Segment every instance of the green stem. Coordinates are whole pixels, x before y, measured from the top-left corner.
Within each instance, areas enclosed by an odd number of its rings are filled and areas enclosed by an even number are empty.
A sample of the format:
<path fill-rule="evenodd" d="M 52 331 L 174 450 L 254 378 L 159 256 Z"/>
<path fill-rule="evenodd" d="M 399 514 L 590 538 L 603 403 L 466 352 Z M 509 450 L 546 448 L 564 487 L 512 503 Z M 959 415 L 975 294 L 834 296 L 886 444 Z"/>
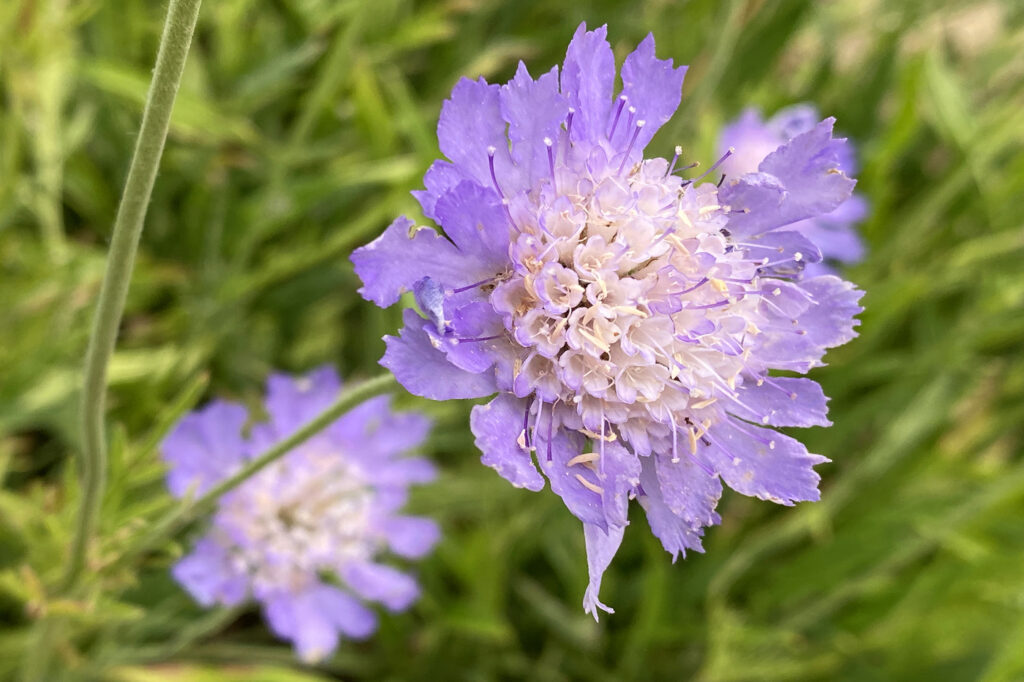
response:
<path fill-rule="evenodd" d="M 167 135 L 172 110 L 196 24 L 201 0 L 171 0 L 134 153 L 114 225 L 106 271 L 101 288 L 85 363 L 85 373 L 81 402 L 82 452 L 81 464 L 82 486 L 80 508 L 68 562 L 62 583 L 62 591 L 70 591 L 76 587 L 84 568 L 89 545 L 95 531 L 107 473 L 104 425 L 106 379 L 109 360 L 113 352 L 126 298 L 139 240 Z"/>
<path fill-rule="evenodd" d="M 371 398 L 397 389 L 399 385 L 392 374 L 387 373 L 365 381 L 349 389 L 345 389 L 333 403 L 294 433 L 250 461 L 235 473 L 193 501 L 187 501 L 169 512 L 153 524 L 147 534 L 124 550 L 104 570 L 121 566 L 143 553 L 154 548 L 188 524 L 213 510 L 221 496 L 233 490 L 260 471 L 320 432 L 353 408 Z"/>

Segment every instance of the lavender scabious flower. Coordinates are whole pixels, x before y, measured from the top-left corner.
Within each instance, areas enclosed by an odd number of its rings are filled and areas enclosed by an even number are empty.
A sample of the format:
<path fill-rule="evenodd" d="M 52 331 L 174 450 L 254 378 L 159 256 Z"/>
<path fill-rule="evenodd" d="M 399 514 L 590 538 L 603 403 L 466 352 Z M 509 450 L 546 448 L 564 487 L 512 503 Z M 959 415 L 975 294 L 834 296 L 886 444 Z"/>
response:
<path fill-rule="evenodd" d="M 251 597 L 259 602 L 274 633 L 292 642 L 299 656 L 307 662 L 320 661 L 335 650 L 340 635 L 355 639 L 368 637 L 376 628 L 376 615 L 364 602 L 378 602 L 391 611 L 402 611 L 418 598 L 419 589 L 413 577 L 379 561 L 385 551 L 414 560 L 429 552 L 440 536 L 433 520 L 399 514 L 410 485 L 432 480 L 435 472 L 428 460 L 398 456 L 423 442 L 430 422 L 422 415 L 393 413 L 385 396 L 364 403 L 221 498 L 209 530 L 173 569 L 173 575 L 201 605 L 236 605 Z M 333 402 L 342 384 L 332 368 L 322 368 L 298 379 L 276 374 L 268 380 L 265 410 L 270 419 L 253 425 L 249 437 L 242 434 L 248 416 L 242 406 L 218 401 L 184 417 L 168 435 L 161 448 L 169 468 L 167 485 L 176 497 L 204 493 L 251 459 L 293 433 Z"/>
<path fill-rule="evenodd" d="M 797 136 L 812 131 L 820 118 L 818 110 L 812 104 L 798 104 L 779 111 L 770 119 L 764 120 L 758 110 L 750 108 L 734 121 L 724 127 L 718 141 L 719 152 L 724 153 L 731 148 L 734 152 L 727 157 L 720 167 L 727 177 L 737 177 L 758 171 L 760 163 L 779 147 Z M 858 224 L 866 217 L 868 209 L 866 199 L 855 193 L 832 211 L 789 224 L 787 229 L 799 232 L 819 248 L 822 256 L 822 262 L 806 264 L 802 277 L 836 273 L 829 263 L 855 264 L 864 257 L 864 244 L 857 230 Z M 848 144 L 838 150 L 838 169 L 850 176 L 857 172 L 855 150 Z"/>
<path fill-rule="evenodd" d="M 703 528 L 721 521 L 715 510 L 724 481 L 738 492 L 786 504 L 819 498 L 815 465 L 826 460 L 770 427 L 827 425 L 825 395 L 811 379 L 772 376 L 771 369 L 804 373 L 819 364 L 826 349 L 852 339 L 860 292 L 836 276 L 801 278 L 804 266 L 821 260 L 819 250 L 790 224 L 835 210 L 850 194 L 854 184 L 838 167 L 844 141 L 832 139 L 830 118 L 771 153 L 757 172 L 729 179 L 721 187 L 675 176 L 678 157 L 644 159 L 643 149 L 678 107 L 685 69 L 656 58 L 651 35 L 624 61 L 621 92 L 614 96 L 615 62 L 603 28 L 590 32 L 582 25 L 570 43 L 564 65 L 533 79 L 521 63 L 513 80 L 502 86 L 462 79 L 442 108 L 438 130 L 441 151 L 449 158 L 432 164 L 417 195 L 425 213 L 442 225 L 444 235 L 400 217 L 377 239 L 352 254 L 364 297 L 384 307 L 395 303 L 411 289 L 425 317 L 408 308 L 400 337 L 388 337 L 383 363 L 411 393 L 435 400 L 497 396 L 472 410 L 471 427 L 485 462 L 514 485 L 538 492 L 546 481 L 583 523 L 590 575 L 583 606 L 597 617 L 601 577 L 621 542 L 631 498 L 642 506 L 654 533 L 673 556 L 701 548 Z"/>

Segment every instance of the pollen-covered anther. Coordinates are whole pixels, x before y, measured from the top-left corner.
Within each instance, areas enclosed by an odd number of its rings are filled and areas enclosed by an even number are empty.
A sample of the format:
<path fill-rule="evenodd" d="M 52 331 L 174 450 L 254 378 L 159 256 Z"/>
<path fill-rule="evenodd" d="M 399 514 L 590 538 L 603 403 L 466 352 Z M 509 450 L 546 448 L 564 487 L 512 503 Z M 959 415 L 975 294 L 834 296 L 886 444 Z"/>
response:
<path fill-rule="evenodd" d="M 576 472 L 575 478 L 585 487 L 595 493 L 600 495 L 604 493 L 604 489 L 602 487 L 595 484 L 590 481 L 581 474 Z"/>

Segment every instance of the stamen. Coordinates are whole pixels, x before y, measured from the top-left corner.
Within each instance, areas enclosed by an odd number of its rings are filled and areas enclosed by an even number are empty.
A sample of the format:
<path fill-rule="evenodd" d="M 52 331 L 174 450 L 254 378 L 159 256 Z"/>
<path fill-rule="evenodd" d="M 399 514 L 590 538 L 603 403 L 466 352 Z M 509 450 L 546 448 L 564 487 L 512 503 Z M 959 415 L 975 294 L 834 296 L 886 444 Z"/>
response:
<path fill-rule="evenodd" d="M 567 138 L 569 138 L 571 144 L 571 133 L 573 118 L 575 113 L 575 109 L 573 107 L 569 107 L 566 125 Z"/>
<path fill-rule="evenodd" d="M 462 343 L 481 342 L 496 339 L 502 337 L 499 333 L 498 335 L 486 336 L 487 337 L 464 338 L 460 338 L 455 341 L 460 344 Z"/>
<path fill-rule="evenodd" d="M 632 126 L 634 117 L 636 113 L 636 107 L 630 106 L 627 110 L 629 115 L 626 124 L 626 128 L 628 129 Z"/>
<path fill-rule="evenodd" d="M 552 449 L 553 431 L 554 413 L 555 403 L 552 403 L 549 413 L 549 420 L 547 432 L 547 438 L 546 451 L 547 461 L 552 461 Z"/>
<path fill-rule="evenodd" d="M 595 461 L 599 458 L 598 453 L 592 452 L 587 453 L 583 453 L 572 458 L 567 463 L 568 467 L 574 466 L 578 464 L 584 464 Z"/>
<path fill-rule="evenodd" d="M 670 410 L 669 412 L 669 417 L 672 430 L 672 454 L 671 463 L 679 463 L 677 443 L 678 428 L 676 424 L 674 416 Z"/>
<path fill-rule="evenodd" d="M 497 180 L 495 170 L 494 159 L 496 152 L 496 148 L 493 146 L 489 146 L 487 150 L 488 156 L 490 173 L 494 187 L 502 199 L 506 199 L 502 191 Z"/>
<path fill-rule="evenodd" d="M 578 481 L 585 487 L 590 490 L 600 495 L 603 495 L 604 489 L 596 484 L 592 483 L 579 473 L 576 473 L 575 476 Z"/>
<path fill-rule="evenodd" d="M 701 175 L 691 181 L 694 182 L 698 182 L 713 171 L 728 158 L 735 153 L 735 147 L 730 147 L 721 158 L 720 158 Z"/>
<path fill-rule="evenodd" d="M 693 291 L 699 288 L 708 282 L 709 282 L 709 278 L 705 277 L 696 284 L 688 288 L 681 291 L 675 292 L 670 292 L 665 295 L 672 296 L 677 296 L 684 295 Z"/>
<path fill-rule="evenodd" d="M 549 137 L 545 137 L 543 141 L 547 149 L 547 154 L 549 162 L 549 167 L 551 175 L 553 187 L 556 193 L 558 192 L 557 185 L 557 180 L 555 172 L 555 164 L 553 148 L 553 140 Z"/>
<path fill-rule="evenodd" d="M 523 431 L 524 437 L 524 449 L 528 450 L 532 449 L 532 446 L 529 431 L 529 418 L 532 405 L 532 401 L 527 403 L 524 415 Z"/>
<path fill-rule="evenodd" d="M 676 173 L 680 173 L 700 166 L 699 162 L 695 161 L 695 162 L 679 168 L 674 171 Z M 687 180 L 681 185 L 685 186 L 693 182 L 692 180 Z"/>
<path fill-rule="evenodd" d="M 614 136 L 615 130 L 620 117 L 622 111 L 627 101 L 627 97 L 625 95 L 621 95 L 619 99 L 619 105 L 615 114 L 611 128 L 611 129 L 607 136 L 609 140 Z"/>
<path fill-rule="evenodd" d="M 710 477 L 715 477 L 715 471 L 709 466 L 697 458 L 695 454 L 690 454 L 689 458 Z"/>
<path fill-rule="evenodd" d="M 709 309 L 714 308 L 721 307 L 728 304 L 733 301 L 730 299 L 725 299 L 714 303 L 696 306 L 688 306 L 682 309 L 686 310 L 690 310 Z"/>
<path fill-rule="evenodd" d="M 457 294 L 466 291 L 488 284 L 497 280 L 495 276 L 494 278 L 489 278 L 460 288 L 454 289 L 449 291 L 450 294 Z"/>
<path fill-rule="evenodd" d="M 627 148 L 624 154 L 617 173 L 621 174 L 634 144 L 641 130 L 645 124 L 645 120 L 641 120 L 636 123 L 634 131 Z"/>
<path fill-rule="evenodd" d="M 579 432 L 588 437 L 597 440 L 605 440 L 608 442 L 615 442 L 618 438 L 616 432 L 611 432 L 607 435 L 603 435 L 592 431 L 584 427 L 578 430 Z"/>

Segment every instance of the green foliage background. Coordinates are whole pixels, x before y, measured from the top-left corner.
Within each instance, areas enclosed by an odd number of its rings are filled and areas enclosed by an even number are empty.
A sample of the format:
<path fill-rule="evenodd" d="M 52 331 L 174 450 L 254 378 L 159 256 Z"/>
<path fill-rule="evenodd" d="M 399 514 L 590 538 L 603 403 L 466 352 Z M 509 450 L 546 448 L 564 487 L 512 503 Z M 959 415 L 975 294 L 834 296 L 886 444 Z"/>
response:
<path fill-rule="evenodd" d="M 206 0 L 150 211 L 111 377 L 112 476 L 86 596 L 47 603 L 44 589 L 60 575 L 75 511 L 76 389 L 110 229 L 138 123 L 166 6 L 139 0 L 4 0 L 0 14 L 0 679 L 16 674 L 34 619 L 44 610 L 66 615 L 57 652 L 68 679 L 154 680 L 497 679 L 553 680 L 1015 680 L 1024 679 L 1024 223 L 1024 6 L 1011 2 L 720 0 L 561 3 L 487 0 Z M 681 143 L 691 158 L 710 161 L 718 127 L 751 103 L 769 110 L 811 99 L 860 145 L 860 186 L 873 207 L 864 229 L 871 255 L 847 274 L 867 291 L 860 338 L 829 355 L 830 366 L 814 372 L 830 396 L 834 427 L 799 434 L 825 456 L 822 503 L 785 510 L 727 492 L 720 527 L 709 530 L 706 552 L 673 565 L 637 514 L 602 593 L 617 612 L 596 624 L 581 612 L 586 570 L 580 528 L 553 494 L 515 490 L 478 462 L 466 421 L 470 404 L 400 401 L 428 411 L 438 422 L 429 447 L 444 475 L 414 499 L 415 509 L 439 518 L 446 535 L 435 555 L 418 567 L 425 595 L 411 613 L 386 617 L 370 642 L 343 644 L 336 658 L 316 670 L 301 668 L 252 611 L 200 612 L 166 574 L 191 533 L 130 567 L 102 569 L 148 523 L 170 506 L 155 445 L 174 418 L 213 395 L 255 402 L 271 368 L 299 371 L 330 361 L 353 379 L 375 374 L 383 336 L 399 327 L 399 309 L 381 311 L 359 299 L 347 255 L 401 212 L 420 217 L 410 193 L 438 152 L 434 130 L 441 102 L 462 74 L 506 81 L 521 57 L 536 74 L 559 62 L 576 24 L 607 24 L 619 60 L 650 30 L 660 54 L 690 65 L 681 110 L 649 148 L 662 156 Z"/>

